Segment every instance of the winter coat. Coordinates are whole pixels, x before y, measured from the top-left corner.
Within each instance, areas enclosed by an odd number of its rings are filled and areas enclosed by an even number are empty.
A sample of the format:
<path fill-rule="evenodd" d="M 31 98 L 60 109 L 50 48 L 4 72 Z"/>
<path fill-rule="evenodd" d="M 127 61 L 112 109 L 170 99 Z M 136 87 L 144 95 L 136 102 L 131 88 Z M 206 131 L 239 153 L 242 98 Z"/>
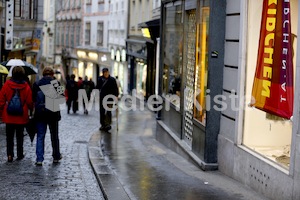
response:
<path fill-rule="evenodd" d="M 43 113 L 39 113 L 35 112 L 34 117 L 37 121 L 60 121 L 61 119 L 61 115 L 60 111 L 54 112 L 47 110 L 47 111 Z M 39 87 L 39 86 L 52 84 L 51 83 L 51 81 L 55 79 L 54 78 L 49 76 L 44 76 L 43 78 L 33 84 L 32 95 L 33 102 L 36 102 L 38 90 L 39 91 L 41 90 Z"/>
<path fill-rule="evenodd" d="M 66 88 L 68 95 L 68 99 L 73 100 L 77 100 L 78 98 L 78 88 L 79 90 L 78 84 L 77 82 L 73 80 L 69 80 L 67 83 Z"/>
<path fill-rule="evenodd" d="M 104 76 L 100 76 L 98 79 L 97 88 L 100 92 L 100 100 L 102 101 L 106 95 L 113 95 L 117 97 L 119 96 L 119 93 L 117 84 L 115 78 L 114 78 L 110 76 L 106 79 Z"/>
<path fill-rule="evenodd" d="M 2 117 L 3 122 L 9 124 L 24 124 L 28 123 L 29 119 L 28 110 L 33 110 L 32 92 L 30 87 L 27 82 L 23 81 L 15 81 L 11 79 L 12 80 L 7 80 L 3 86 L 0 92 L 0 109 L 3 109 Z M 21 101 L 23 105 L 23 115 L 19 116 L 9 115 L 7 112 L 7 107 L 9 102 L 15 93 L 15 89 L 18 89 Z"/>

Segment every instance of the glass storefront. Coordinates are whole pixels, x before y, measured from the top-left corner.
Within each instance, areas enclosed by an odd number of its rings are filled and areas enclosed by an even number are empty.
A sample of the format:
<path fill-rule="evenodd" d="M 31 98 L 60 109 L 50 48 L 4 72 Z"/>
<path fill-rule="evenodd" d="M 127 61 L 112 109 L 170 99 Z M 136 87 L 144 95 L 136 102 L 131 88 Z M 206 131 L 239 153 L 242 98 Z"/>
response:
<path fill-rule="evenodd" d="M 292 121 L 269 114 L 258 109 L 246 106 L 244 113 L 244 127 L 243 144 L 253 150 L 283 167 L 289 168 L 291 143 L 292 137 Z M 258 54 L 260 32 L 261 28 L 261 23 L 263 5 L 263 1 L 259 0 L 248 1 L 248 29 L 246 75 L 245 93 L 247 100 L 246 104 L 250 102 L 250 100 L 255 73 Z M 296 55 L 297 34 L 298 26 L 297 28 L 298 20 L 298 0 L 290 0 L 291 14 L 291 26 L 293 51 L 293 55 Z M 295 70 L 296 62 L 295 56 L 293 56 L 294 72 L 294 81 L 296 72 Z"/>
<path fill-rule="evenodd" d="M 180 1 L 173 3 L 169 3 L 165 5 L 165 18 L 164 45 L 163 74 L 163 96 L 170 95 L 171 97 L 170 101 L 176 106 L 180 108 L 181 85 L 182 71 L 183 49 L 183 18 L 182 9 L 183 5 Z M 175 96 L 174 95 L 178 96 L 179 98 L 171 98 Z"/>
<path fill-rule="evenodd" d="M 89 77 L 88 78 L 88 80 L 91 78 L 93 78 L 93 70 L 94 66 L 93 68 L 94 64 L 92 62 L 88 62 L 87 65 L 86 69 L 85 70 L 85 76 Z"/>
<path fill-rule="evenodd" d="M 194 107 L 194 118 L 201 122 L 204 126 L 206 121 L 206 107 L 205 109 L 206 102 L 205 97 L 206 99 L 207 86 L 208 64 L 208 48 L 209 26 L 209 15 L 210 11 L 209 6 L 209 0 L 200 1 L 200 19 L 198 24 L 197 22 L 197 30 L 196 41 L 197 49 L 196 54 L 195 77 L 195 82 L 194 89 L 196 96 L 196 100 L 201 107 L 199 108 Z"/>
<path fill-rule="evenodd" d="M 140 61 L 136 63 L 136 86 L 137 94 L 142 95 L 145 97 L 146 95 L 146 87 L 147 71 L 147 64 L 146 64 L 142 61 Z"/>
<path fill-rule="evenodd" d="M 119 93 L 122 94 L 123 94 L 124 90 L 125 81 L 126 77 L 124 75 L 124 64 L 120 62 L 114 62 L 113 72 L 113 76 L 116 78 L 118 78 L 120 84 Z"/>
<path fill-rule="evenodd" d="M 78 73 L 76 78 L 78 79 L 79 77 L 83 77 L 84 75 L 84 69 L 85 71 L 84 66 L 84 62 L 79 62 L 78 67 Z"/>

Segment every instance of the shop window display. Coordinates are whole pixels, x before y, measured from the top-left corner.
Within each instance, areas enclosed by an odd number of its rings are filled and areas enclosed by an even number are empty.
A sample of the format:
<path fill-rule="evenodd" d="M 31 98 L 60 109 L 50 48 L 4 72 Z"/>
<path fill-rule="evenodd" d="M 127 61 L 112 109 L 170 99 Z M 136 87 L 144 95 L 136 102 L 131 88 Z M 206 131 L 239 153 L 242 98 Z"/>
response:
<path fill-rule="evenodd" d="M 258 153 L 271 160 L 275 163 L 285 168 L 289 168 L 290 158 L 290 149 L 292 137 L 292 121 L 278 117 L 252 107 L 245 107 L 244 116 L 244 125 L 243 144 Z M 259 0 L 248 1 L 248 14 L 247 54 L 246 71 L 246 81 L 245 94 L 248 100 L 247 104 L 250 102 L 249 98 L 251 95 L 256 65 L 259 40 L 260 35 L 263 1 Z M 293 54 L 296 55 L 297 34 L 298 14 L 298 0 L 290 0 L 291 14 L 291 28 L 292 36 Z M 294 81 L 296 72 L 295 67 L 296 59 L 293 55 L 294 72 Z"/>
<path fill-rule="evenodd" d="M 143 62 L 138 62 L 137 65 L 136 74 L 137 72 L 136 81 L 136 86 L 137 94 L 140 95 L 144 96 L 145 98 L 146 94 L 146 87 L 147 71 L 147 65 Z"/>
<path fill-rule="evenodd" d="M 205 106 L 206 102 L 205 99 L 207 87 L 207 83 L 208 61 L 208 48 L 209 26 L 209 1 L 201 1 L 200 10 L 200 21 L 199 19 L 200 24 L 197 24 L 197 30 L 196 43 L 197 47 L 196 55 L 195 76 L 195 80 L 194 91 L 199 91 L 200 93 L 196 97 L 196 101 L 201 105 L 201 109 L 194 108 L 194 118 L 201 122 L 203 124 L 205 124 L 206 120 L 206 110 Z"/>
<path fill-rule="evenodd" d="M 175 6 L 172 2 L 170 7 L 167 3 L 165 6 L 166 14 L 165 20 L 164 43 L 164 50 L 163 87 L 163 96 L 169 96 L 169 101 L 175 105 L 175 106 L 180 107 L 181 85 L 182 68 L 183 50 L 183 25 L 182 7 L 181 3 L 176 2 Z"/>
<path fill-rule="evenodd" d="M 85 76 L 89 77 L 87 78 L 92 78 L 93 76 L 93 63 L 89 62 L 88 61 L 87 66 L 85 70 Z"/>

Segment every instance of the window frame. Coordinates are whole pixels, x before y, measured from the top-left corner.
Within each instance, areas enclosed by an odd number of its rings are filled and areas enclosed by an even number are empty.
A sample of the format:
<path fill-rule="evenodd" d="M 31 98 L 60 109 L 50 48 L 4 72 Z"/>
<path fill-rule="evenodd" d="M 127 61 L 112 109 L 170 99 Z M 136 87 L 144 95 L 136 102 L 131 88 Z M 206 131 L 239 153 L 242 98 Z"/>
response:
<path fill-rule="evenodd" d="M 90 45 L 91 43 L 91 22 L 86 22 L 85 25 L 85 45 Z"/>

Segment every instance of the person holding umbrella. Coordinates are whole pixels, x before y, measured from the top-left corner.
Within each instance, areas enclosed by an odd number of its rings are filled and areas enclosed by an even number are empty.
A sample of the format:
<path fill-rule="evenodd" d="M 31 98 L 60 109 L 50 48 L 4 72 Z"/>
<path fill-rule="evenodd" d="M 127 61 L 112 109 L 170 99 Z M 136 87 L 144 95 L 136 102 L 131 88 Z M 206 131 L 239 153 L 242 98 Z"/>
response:
<path fill-rule="evenodd" d="M 12 71 L 12 78 L 5 82 L 0 92 L 0 109 L 3 109 L 3 115 L 2 113 L 3 122 L 6 123 L 6 132 L 7 150 L 7 154 L 8 162 L 12 162 L 14 157 L 14 135 L 16 131 L 17 147 L 17 160 L 20 160 L 24 158 L 23 150 L 24 130 L 25 125 L 27 124 L 29 119 L 28 113 L 28 109 L 33 110 L 32 92 L 29 85 L 24 79 L 25 75 L 25 71 L 23 67 L 19 66 L 15 66 Z"/>

